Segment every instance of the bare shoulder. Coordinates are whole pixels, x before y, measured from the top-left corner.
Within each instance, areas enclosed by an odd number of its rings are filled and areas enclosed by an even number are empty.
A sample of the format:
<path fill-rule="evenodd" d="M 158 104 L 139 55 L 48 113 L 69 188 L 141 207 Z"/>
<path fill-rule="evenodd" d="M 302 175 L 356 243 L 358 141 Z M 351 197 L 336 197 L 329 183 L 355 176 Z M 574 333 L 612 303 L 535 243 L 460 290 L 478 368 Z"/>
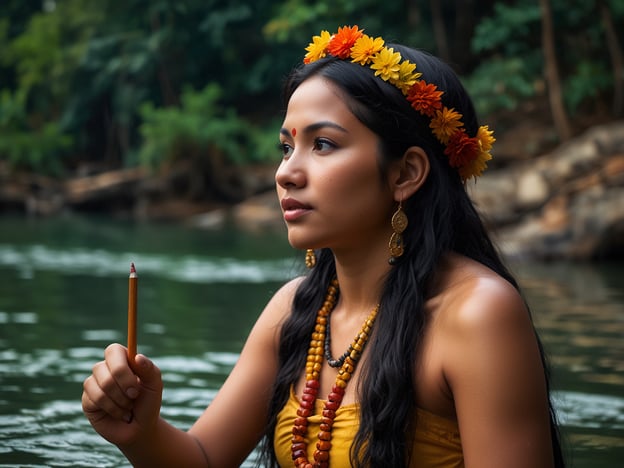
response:
<path fill-rule="evenodd" d="M 284 284 L 272 296 L 258 320 L 257 324 L 265 324 L 272 321 L 275 325 L 281 323 L 289 314 L 291 310 L 292 302 L 298 287 L 303 280 L 303 277 L 297 277 Z"/>
<path fill-rule="evenodd" d="M 519 291 L 505 279 L 485 266 L 468 259 L 459 259 L 448 272 L 448 276 L 445 280 L 446 286 L 441 294 L 442 298 L 439 302 L 443 318 L 440 324 L 455 333 L 483 333 L 492 328 L 507 327 L 515 328 L 520 322 L 530 325 L 531 320 L 524 300 Z"/>
<path fill-rule="evenodd" d="M 536 367 L 542 365 L 539 357 L 536 336 L 531 317 L 525 301 L 518 289 L 504 278 L 483 265 L 466 259 L 458 263 L 456 269 L 451 272 L 449 285 L 443 294 L 444 298 L 438 311 L 437 334 L 445 339 L 445 370 L 450 383 L 458 381 L 457 377 L 483 366 L 482 371 L 494 370 L 500 375 L 501 369 L 517 360 L 525 361 L 523 365 L 514 368 L 518 377 L 528 363 Z M 530 355 L 534 359 L 524 360 Z"/>
<path fill-rule="evenodd" d="M 460 257 L 446 271 L 444 285 L 433 311 L 437 349 L 440 353 L 442 370 L 460 428 L 466 465 L 488 466 L 550 466 L 552 458 L 548 420 L 548 400 L 543 367 L 537 337 L 524 299 L 515 287 L 499 275 L 484 266 Z"/>

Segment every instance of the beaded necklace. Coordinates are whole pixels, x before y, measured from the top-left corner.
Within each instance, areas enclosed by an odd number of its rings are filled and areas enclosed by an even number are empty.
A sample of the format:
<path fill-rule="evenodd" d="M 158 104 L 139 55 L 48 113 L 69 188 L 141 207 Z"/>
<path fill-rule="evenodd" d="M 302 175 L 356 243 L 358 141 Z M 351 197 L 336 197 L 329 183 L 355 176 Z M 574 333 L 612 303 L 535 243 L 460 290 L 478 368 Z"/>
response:
<path fill-rule="evenodd" d="M 331 446 L 331 433 L 337 410 L 340 406 L 348 383 L 360 358 L 368 339 L 378 311 L 379 304 L 373 309 L 349 347 L 348 355 L 341 356 L 338 360 L 331 360 L 335 363 L 341 361 L 340 366 L 336 380 L 324 404 L 313 463 L 307 459 L 307 444 L 305 440 L 308 426 L 308 417 L 312 415 L 320 384 L 319 379 L 323 361 L 324 350 L 326 343 L 326 333 L 329 334 L 329 316 L 335 305 L 338 288 L 338 282 L 335 278 L 330 285 L 324 302 L 317 314 L 315 326 L 311 339 L 306 361 L 306 382 L 292 430 L 293 435 L 291 449 L 295 468 L 329 468 L 329 453 Z M 331 355 L 327 344 L 327 352 Z"/>

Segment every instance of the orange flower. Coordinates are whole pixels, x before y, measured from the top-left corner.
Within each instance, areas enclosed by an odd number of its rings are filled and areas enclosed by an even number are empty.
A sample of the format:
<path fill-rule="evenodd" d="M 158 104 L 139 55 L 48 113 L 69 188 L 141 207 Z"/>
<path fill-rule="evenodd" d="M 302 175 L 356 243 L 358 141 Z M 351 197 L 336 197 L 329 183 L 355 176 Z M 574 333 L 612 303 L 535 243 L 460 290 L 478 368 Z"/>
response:
<path fill-rule="evenodd" d="M 413 108 L 422 114 L 432 118 L 436 111 L 442 108 L 441 97 L 443 93 L 442 91 L 438 91 L 436 86 L 432 84 L 428 84 L 422 80 L 420 80 L 413 85 L 408 92 L 407 96 L 407 100 L 411 102 Z"/>
<path fill-rule="evenodd" d="M 304 58 L 304 63 L 306 64 L 311 63 L 320 59 L 326 56 L 326 49 L 331 39 L 331 34 L 327 31 L 322 31 L 320 36 L 313 36 L 313 42 L 310 43 L 306 49 L 307 53 Z"/>
<path fill-rule="evenodd" d="M 445 145 L 448 143 L 451 136 L 458 128 L 464 125 L 461 121 L 462 114 L 458 113 L 453 109 L 449 109 L 443 106 L 442 110 L 437 110 L 434 117 L 431 119 L 430 127 L 437 138 L 441 143 Z"/>
<path fill-rule="evenodd" d="M 351 27 L 346 26 L 339 28 L 337 33 L 332 38 L 328 45 L 327 50 L 332 55 L 344 59 L 349 58 L 351 54 L 351 49 L 359 38 L 363 36 L 363 30 L 359 30 L 357 25 Z"/>
<path fill-rule="evenodd" d="M 454 132 L 450 137 L 444 152 L 449 159 L 449 163 L 451 167 L 458 168 L 464 167 L 471 163 L 476 159 L 479 148 L 479 143 L 477 139 L 469 137 L 465 131 L 462 129 Z"/>
<path fill-rule="evenodd" d="M 366 65 L 371 60 L 373 56 L 383 48 L 384 44 L 384 40 L 380 37 L 374 38 L 374 39 L 369 36 L 364 34 L 355 43 L 351 51 L 352 62 L 362 65 Z"/>

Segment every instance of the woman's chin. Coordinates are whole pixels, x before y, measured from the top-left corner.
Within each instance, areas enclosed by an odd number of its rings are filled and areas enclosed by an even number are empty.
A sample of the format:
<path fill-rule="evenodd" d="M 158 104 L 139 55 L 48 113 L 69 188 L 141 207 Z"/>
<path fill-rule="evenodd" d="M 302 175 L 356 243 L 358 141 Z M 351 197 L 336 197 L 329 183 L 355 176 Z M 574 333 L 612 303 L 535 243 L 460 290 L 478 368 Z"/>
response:
<path fill-rule="evenodd" d="M 302 250 L 306 250 L 310 248 L 311 242 L 309 242 L 309 240 L 304 239 L 299 236 L 294 236 L 289 234 L 288 239 L 289 244 L 290 244 L 293 249 Z"/>

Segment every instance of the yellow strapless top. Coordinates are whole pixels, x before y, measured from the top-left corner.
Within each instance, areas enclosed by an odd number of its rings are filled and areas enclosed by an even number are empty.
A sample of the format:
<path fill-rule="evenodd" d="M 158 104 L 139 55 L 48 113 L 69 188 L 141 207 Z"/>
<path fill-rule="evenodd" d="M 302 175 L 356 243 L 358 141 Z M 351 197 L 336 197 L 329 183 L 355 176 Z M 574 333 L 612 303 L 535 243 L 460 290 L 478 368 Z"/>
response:
<path fill-rule="evenodd" d="M 464 468 L 464 462 L 458 426 L 456 422 L 417 408 L 417 425 L 413 443 L 412 458 L 414 466 L 421 468 Z M 350 467 L 349 456 L 350 447 L 358 428 L 359 420 L 358 414 L 359 404 L 352 404 L 339 407 L 337 411 L 332 431 L 332 447 L 330 453 L 330 468 L 345 468 Z M 284 407 L 278 415 L 277 424 L 274 437 L 274 446 L 279 465 L 283 467 L 292 467 L 291 447 L 292 429 L 299 403 L 298 399 L 291 388 L 290 396 Z M 308 444 L 308 459 L 312 460 L 316 445 L 315 438 L 319 431 L 320 419 L 324 401 L 316 399 L 314 415 L 309 417 L 308 433 L 314 441 Z"/>

